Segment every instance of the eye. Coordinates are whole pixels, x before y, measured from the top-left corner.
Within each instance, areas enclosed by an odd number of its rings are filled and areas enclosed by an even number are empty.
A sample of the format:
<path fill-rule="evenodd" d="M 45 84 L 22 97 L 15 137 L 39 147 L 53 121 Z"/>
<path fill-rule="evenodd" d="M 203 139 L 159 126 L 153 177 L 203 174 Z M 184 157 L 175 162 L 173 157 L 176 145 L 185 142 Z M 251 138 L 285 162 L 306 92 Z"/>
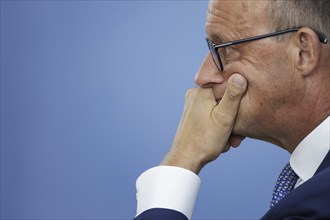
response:
<path fill-rule="evenodd" d="M 225 61 L 227 56 L 227 52 L 226 47 L 221 47 L 223 48 L 219 48 L 218 51 L 222 60 Z"/>
<path fill-rule="evenodd" d="M 223 48 L 219 48 L 218 53 L 219 51 L 220 56 L 224 63 L 226 63 L 227 59 L 230 58 L 232 51 L 233 50 L 229 47 L 221 47 Z"/>
<path fill-rule="evenodd" d="M 223 55 L 225 61 L 228 62 L 226 61 L 237 60 L 240 56 L 240 54 L 235 46 L 227 46 L 229 47 L 224 47 L 222 51 L 222 55 Z"/>
<path fill-rule="evenodd" d="M 225 56 L 231 56 L 229 55 L 233 54 L 234 50 L 233 51 L 233 47 L 228 46 L 230 47 L 225 47 L 224 50 Z"/>

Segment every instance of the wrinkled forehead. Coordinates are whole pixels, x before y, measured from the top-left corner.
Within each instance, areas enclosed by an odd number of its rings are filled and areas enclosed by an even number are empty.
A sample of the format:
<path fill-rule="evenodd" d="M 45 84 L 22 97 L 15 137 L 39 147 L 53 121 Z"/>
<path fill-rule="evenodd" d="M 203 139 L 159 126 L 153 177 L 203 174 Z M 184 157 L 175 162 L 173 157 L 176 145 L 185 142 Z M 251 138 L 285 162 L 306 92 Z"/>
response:
<path fill-rule="evenodd" d="M 269 29 L 269 20 L 268 0 L 213 0 L 209 1 L 206 23 L 206 31 L 208 35 L 214 32 L 222 32 L 229 31 L 238 38 L 247 37 L 252 36 L 258 34 L 262 34 L 267 31 L 264 29 Z"/>

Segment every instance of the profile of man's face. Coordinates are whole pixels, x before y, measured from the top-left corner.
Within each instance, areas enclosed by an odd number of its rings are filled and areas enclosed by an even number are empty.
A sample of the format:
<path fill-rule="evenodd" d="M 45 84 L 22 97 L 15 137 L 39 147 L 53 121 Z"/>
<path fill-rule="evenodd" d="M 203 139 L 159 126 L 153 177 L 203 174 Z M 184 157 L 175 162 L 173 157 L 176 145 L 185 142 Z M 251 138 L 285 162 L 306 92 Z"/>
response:
<path fill-rule="evenodd" d="M 248 83 L 248 89 L 242 100 L 234 129 L 235 134 L 271 141 L 270 133 L 278 131 L 277 127 L 290 117 L 290 105 L 295 105 L 299 101 L 295 97 L 299 92 L 296 88 L 293 67 L 288 44 L 288 39 L 281 41 L 270 38 L 260 40 L 233 46 L 227 47 L 225 52 L 224 71 L 219 71 L 214 63 L 210 54 L 207 55 L 197 74 L 195 79 L 197 85 L 205 87 L 212 87 L 217 100 L 221 99 L 224 93 L 226 85 L 226 81 L 233 73 L 239 73 L 247 79 Z M 208 13 L 206 21 L 206 32 L 208 38 L 217 44 L 263 34 L 270 33 L 269 25 L 272 20 L 268 11 L 268 1 L 217 0 L 209 3 Z"/>

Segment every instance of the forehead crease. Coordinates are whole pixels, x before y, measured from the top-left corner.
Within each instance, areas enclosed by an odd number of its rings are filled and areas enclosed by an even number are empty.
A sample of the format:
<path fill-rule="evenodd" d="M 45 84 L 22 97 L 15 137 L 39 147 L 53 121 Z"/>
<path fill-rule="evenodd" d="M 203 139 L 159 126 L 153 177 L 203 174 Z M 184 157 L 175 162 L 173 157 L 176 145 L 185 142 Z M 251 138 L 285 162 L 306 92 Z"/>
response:
<path fill-rule="evenodd" d="M 221 10 L 217 9 L 212 5 L 210 4 L 208 8 L 207 15 L 207 19 L 209 19 L 210 15 L 215 15 L 213 16 L 219 17 L 221 14 L 222 13 Z"/>
<path fill-rule="evenodd" d="M 221 35 L 221 32 L 223 32 L 223 23 L 227 23 L 230 16 L 230 13 L 228 13 L 221 8 L 216 8 L 215 4 L 210 2 L 208 9 L 206 21 L 206 32 L 211 40 L 221 43 L 223 42 L 223 40 L 220 35 Z"/>

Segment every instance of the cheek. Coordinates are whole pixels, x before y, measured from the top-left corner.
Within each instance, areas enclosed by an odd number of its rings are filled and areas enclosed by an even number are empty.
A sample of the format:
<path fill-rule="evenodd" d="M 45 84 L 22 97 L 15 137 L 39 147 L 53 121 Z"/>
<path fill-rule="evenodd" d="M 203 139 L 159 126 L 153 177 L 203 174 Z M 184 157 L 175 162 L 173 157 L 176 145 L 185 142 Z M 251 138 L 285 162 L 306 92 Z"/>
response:
<path fill-rule="evenodd" d="M 271 46 L 268 44 L 260 44 L 257 48 L 245 47 L 248 49 L 242 52 L 242 59 L 228 65 L 227 70 L 225 74 L 227 78 L 234 73 L 239 73 L 247 79 L 248 83 L 248 89 L 242 101 L 242 106 L 248 108 L 252 108 L 251 113 L 267 108 L 272 108 L 272 104 L 278 95 L 285 95 L 287 94 L 282 94 L 290 85 L 290 75 L 290 61 L 288 51 L 284 48 L 282 48 L 276 44 Z"/>
<path fill-rule="evenodd" d="M 293 73 L 293 69 L 288 55 L 284 48 L 278 48 L 275 51 L 274 48 L 270 49 L 246 58 L 232 66 L 234 71 L 239 73 L 247 79 L 248 83 L 248 88 L 246 93 L 241 102 L 237 123 L 238 122 L 237 127 L 239 131 L 250 132 L 261 130 L 268 126 L 272 126 L 276 118 L 279 114 L 284 113 L 288 103 L 293 103 L 293 95 L 288 95 L 288 91 L 294 93 L 295 83 L 297 80 Z"/>
<path fill-rule="evenodd" d="M 266 94 L 262 95 L 262 88 L 258 87 L 254 85 L 253 81 L 248 81 L 249 85 L 245 95 L 242 98 L 240 107 L 245 116 L 250 117 L 256 114 L 260 114 L 260 111 L 267 105 L 266 101 L 270 99 L 269 98 L 268 99 Z"/>
<path fill-rule="evenodd" d="M 277 90 L 279 89 L 277 83 L 274 82 L 275 80 L 271 73 L 266 70 L 271 68 L 266 63 L 264 66 L 264 70 L 260 68 L 257 69 L 250 65 L 246 66 L 242 65 L 237 72 L 244 76 L 248 82 L 248 87 L 246 93 L 242 99 L 240 107 L 240 118 L 245 121 L 258 120 L 262 120 L 263 117 L 271 112 L 272 104 L 273 97 Z"/>
<path fill-rule="evenodd" d="M 255 77 L 254 73 L 258 73 L 258 77 L 266 74 L 271 75 L 275 72 L 281 72 L 280 69 L 286 65 L 290 61 L 289 57 L 290 51 L 286 44 L 279 43 L 275 41 L 269 39 L 265 39 L 264 41 L 255 42 L 254 44 L 250 44 L 243 48 L 241 55 L 241 59 L 240 61 L 246 71 L 249 67 L 250 71 L 246 73 Z"/>
<path fill-rule="evenodd" d="M 292 70 L 289 57 L 288 52 L 285 48 L 279 48 L 262 46 L 261 49 L 243 59 L 239 68 L 243 75 L 247 78 L 249 85 L 248 93 L 250 94 L 250 98 L 253 99 L 268 100 L 276 94 L 281 93 L 282 89 L 286 88 L 290 84 L 290 80 L 292 80 Z M 262 106 L 264 102 L 259 102 L 259 105 Z"/>
<path fill-rule="evenodd" d="M 253 121 L 260 123 L 272 123 L 272 121 L 276 115 L 282 113 L 287 107 L 287 105 L 296 102 L 291 94 L 296 94 L 295 89 L 297 86 L 293 82 L 297 81 L 291 73 L 290 75 L 290 66 L 286 63 L 282 63 L 282 65 L 278 65 L 275 62 L 260 64 L 258 69 L 254 68 L 246 68 L 245 74 L 248 81 L 248 88 L 246 94 L 242 100 L 241 105 L 241 113 L 242 118 L 250 123 Z"/>

